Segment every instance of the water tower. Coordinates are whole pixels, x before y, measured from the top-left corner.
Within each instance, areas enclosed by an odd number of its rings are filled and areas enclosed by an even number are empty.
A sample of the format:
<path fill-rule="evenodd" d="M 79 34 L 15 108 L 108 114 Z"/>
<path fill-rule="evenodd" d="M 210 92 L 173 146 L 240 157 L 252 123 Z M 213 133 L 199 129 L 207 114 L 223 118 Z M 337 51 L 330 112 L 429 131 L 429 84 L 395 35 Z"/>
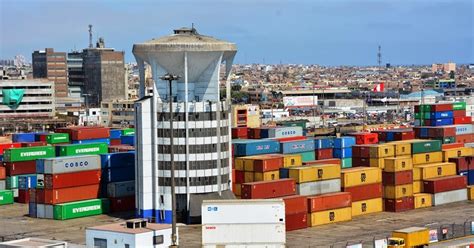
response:
<path fill-rule="evenodd" d="M 135 103 L 136 117 L 136 204 L 138 217 L 155 218 L 157 222 L 170 223 L 172 219 L 171 154 L 173 150 L 177 217 L 185 221 L 191 218 L 200 216 L 200 205 L 203 199 L 232 198 L 231 183 L 230 83 L 228 79 L 234 57 L 237 51 L 235 44 L 198 34 L 195 28 L 183 28 L 174 30 L 174 34 L 134 45 L 133 52 L 139 66 L 140 78 L 140 99 Z M 148 95 L 145 83 L 145 63 L 151 66 L 153 80 L 152 93 Z M 223 101 L 220 88 L 222 81 L 225 85 L 226 97 Z M 162 76 L 169 74 L 180 78 L 167 81 Z M 174 119 L 170 127 L 170 117 Z M 170 112 L 170 100 L 172 107 Z"/>

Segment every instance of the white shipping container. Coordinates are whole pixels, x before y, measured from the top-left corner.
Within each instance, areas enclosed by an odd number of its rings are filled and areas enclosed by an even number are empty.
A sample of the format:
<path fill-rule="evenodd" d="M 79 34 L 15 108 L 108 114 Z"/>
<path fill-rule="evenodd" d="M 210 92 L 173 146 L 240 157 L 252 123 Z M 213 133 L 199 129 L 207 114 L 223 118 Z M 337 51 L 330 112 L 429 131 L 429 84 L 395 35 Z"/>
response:
<path fill-rule="evenodd" d="M 473 125 L 471 124 L 457 124 L 459 125 L 454 125 L 456 128 L 456 135 L 469 134 L 473 133 Z"/>
<path fill-rule="evenodd" d="M 248 244 L 258 245 L 258 247 L 266 247 L 269 245 L 284 246 L 286 239 L 285 223 L 273 223 L 265 224 L 202 224 L 202 242 L 203 246 L 211 245 L 215 245 L 220 247 L 229 245 Z"/>
<path fill-rule="evenodd" d="M 4 180 L 0 180 L 0 190 L 5 190 L 6 188 L 6 181 Z"/>
<path fill-rule="evenodd" d="M 279 127 L 273 128 L 268 130 L 269 134 L 269 138 L 280 138 L 298 136 L 303 136 L 303 131 L 302 127 L 298 126 L 295 126 L 291 127 Z"/>
<path fill-rule="evenodd" d="M 474 143 L 466 143 L 465 142 L 464 147 L 467 147 L 474 148 Z"/>
<path fill-rule="evenodd" d="M 330 179 L 332 180 L 327 180 L 297 184 L 296 186 L 297 194 L 302 195 L 308 195 L 323 194 L 327 193 L 340 192 L 341 188 L 341 180 L 339 179 Z"/>
<path fill-rule="evenodd" d="M 38 166 L 37 173 L 50 174 L 56 174 L 78 172 L 83 171 L 96 170 L 101 169 L 101 160 L 99 155 L 83 155 L 85 156 L 80 156 L 60 157 L 44 159 L 44 168 L 41 168 L 41 166 Z"/>
<path fill-rule="evenodd" d="M 107 184 L 107 196 L 110 197 L 115 198 L 129 196 L 133 196 L 135 193 L 135 182 L 133 179 L 132 181 L 116 182 L 111 183 Z"/>
<path fill-rule="evenodd" d="M 433 194 L 433 205 L 436 206 L 444 204 L 456 202 L 463 201 L 467 200 L 467 189 L 458 189 L 460 190 L 456 190 L 444 192 Z"/>

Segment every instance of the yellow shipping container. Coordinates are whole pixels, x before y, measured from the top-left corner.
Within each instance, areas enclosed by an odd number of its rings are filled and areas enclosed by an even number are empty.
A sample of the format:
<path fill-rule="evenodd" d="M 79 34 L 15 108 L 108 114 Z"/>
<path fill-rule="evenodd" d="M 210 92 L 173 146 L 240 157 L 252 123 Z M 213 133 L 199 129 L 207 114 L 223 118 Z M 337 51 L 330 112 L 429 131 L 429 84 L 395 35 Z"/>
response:
<path fill-rule="evenodd" d="M 234 159 L 235 170 L 244 171 L 244 157 L 238 157 Z"/>
<path fill-rule="evenodd" d="M 469 186 L 467 187 L 468 191 L 468 199 L 472 201 L 474 200 L 474 186 Z"/>
<path fill-rule="evenodd" d="M 341 171 L 341 187 L 349 187 L 361 185 L 365 185 L 375 183 L 380 183 L 382 180 L 382 171 L 380 168 L 370 167 L 356 167 L 352 168 L 348 168 Z"/>
<path fill-rule="evenodd" d="M 302 159 L 301 154 L 280 154 L 282 155 L 278 155 L 283 157 L 283 166 L 284 168 L 301 166 L 303 165 L 302 163 Z M 275 156 L 277 155 L 273 155 L 271 156 Z"/>
<path fill-rule="evenodd" d="M 370 167 L 375 167 L 379 168 L 383 170 L 385 167 L 385 159 L 387 158 L 371 158 L 369 159 Z"/>
<path fill-rule="evenodd" d="M 309 213 L 308 216 L 308 225 L 309 227 L 327 224 L 340 222 L 345 221 L 350 221 L 352 218 L 352 212 L 351 207 L 345 207 L 347 208 L 342 208 L 324 211 L 318 212 Z"/>
<path fill-rule="evenodd" d="M 259 172 L 255 172 L 254 175 L 254 179 L 256 182 L 259 181 L 270 181 L 279 179 L 279 172 L 278 170 L 276 171 L 270 171 L 261 173 Z"/>
<path fill-rule="evenodd" d="M 429 243 L 429 231 L 427 228 L 411 227 L 410 228 L 400 229 L 402 230 L 397 230 L 392 232 L 392 237 L 404 239 L 405 243 L 405 247 L 423 247 L 424 245 Z"/>
<path fill-rule="evenodd" d="M 234 184 L 235 186 L 235 188 L 233 188 L 233 191 L 236 196 L 240 196 L 241 194 L 241 184 Z"/>
<path fill-rule="evenodd" d="M 432 196 L 433 195 L 424 193 L 420 193 L 418 194 L 414 194 L 414 207 L 415 209 L 422 208 L 431 207 L 432 205 Z"/>
<path fill-rule="evenodd" d="M 413 184 L 411 183 L 410 184 L 391 186 L 384 186 L 384 198 L 391 199 L 397 199 L 399 198 L 413 196 Z"/>
<path fill-rule="evenodd" d="M 299 167 L 289 168 L 289 177 L 295 179 L 296 183 L 301 183 L 314 181 L 325 180 L 331 179 L 340 178 L 341 172 L 340 165 L 332 164 L 326 165 L 318 165 L 303 167 Z"/>
<path fill-rule="evenodd" d="M 382 212 L 383 210 L 383 203 L 382 198 L 374 198 L 372 199 L 360 201 L 352 202 L 352 215 L 353 217 L 373 213 Z"/>
<path fill-rule="evenodd" d="M 384 165 L 384 171 L 389 172 L 396 172 L 408 170 L 412 170 L 413 168 L 412 158 L 409 156 L 401 156 L 403 157 L 389 158 L 385 158 Z"/>
<path fill-rule="evenodd" d="M 462 148 L 447 149 L 442 151 L 443 155 L 443 160 L 444 162 L 448 162 L 449 160 L 449 158 L 459 157 L 466 156 L 471 156 L 472 154 L 472 148 L 466 147 L 460 147 Z"/>
<path fill-rule="evenodd" d="M 370 158 L 378 158 L 391 157 L 395 156 L 395 149 L 393 145 L 391 144 L 378 144 L 380 145 L 375 145 L 370 147 L 369 150 Z"/>
<path fill-rule="evenodd" d="M 415 181 L 413 181 L 413 192 L 414 194 L 421 193 L 423 190 L 423 181 L 419 180 Z"/>
<path fill-rule="evenodd" d="M 398 142 L 392 142 L 395 144 L 393 144 L 395 148 L 395 156 L 400 156 L 411 155 L 411 144 L 407 142 L 400 141 Z M 391 142 L 390 144 L 392 144 Z"/>
<path fill-rule="evenodd" d="M 246 183 L 250 182 L 254 182 L 254 173 L 252 172 L 244 172 L 244 182 Z"/>
<path fill-rule="evenodd" d="M 251 172 L 255 171 L 254 170 L 254 163 L 255 159 L 253 158 L 247 158 L 249 159 L 244 159 L 244 171 Z"/>
<path fill-rule="evenodd" d="M 432 164 L 420 165 L 416 167 L 420 169 L 420 172 L 415 179 L 415 172 L 414 175 L 414 181 L 417 180 L 422 180 L 440 177 L 456 175 L 456 164 L 454 163 L 434 163 Z"/>
<path fill-rule="evenodd" d="M 425 153 L 415 154 L 413 156 L 413 164 L 414 166 L 419 164 L 434 163 L 442 162 L 442 152 L 433 152 L 429 153 Z"/>

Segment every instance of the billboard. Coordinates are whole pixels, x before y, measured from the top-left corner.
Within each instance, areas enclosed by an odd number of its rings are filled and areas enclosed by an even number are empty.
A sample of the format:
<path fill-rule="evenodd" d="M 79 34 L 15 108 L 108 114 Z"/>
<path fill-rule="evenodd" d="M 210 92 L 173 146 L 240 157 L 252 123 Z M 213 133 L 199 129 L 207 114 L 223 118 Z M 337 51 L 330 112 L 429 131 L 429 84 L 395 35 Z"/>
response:
<path fill-rule="evenodd" d="M 429 230 L 429 242 L 431 243 L 438 242 L 438 230 L 436 229 L 431 229 L 433 230 Z"/>
<path fill-rule="evenodd" d="M 316 97 L 318 96 L 293 96 L 291 97 L 283 97 L 283 101 L 284 105 L 286 108 L 290 107 L 303 107 L 317 105 L 318 98 Z"/>

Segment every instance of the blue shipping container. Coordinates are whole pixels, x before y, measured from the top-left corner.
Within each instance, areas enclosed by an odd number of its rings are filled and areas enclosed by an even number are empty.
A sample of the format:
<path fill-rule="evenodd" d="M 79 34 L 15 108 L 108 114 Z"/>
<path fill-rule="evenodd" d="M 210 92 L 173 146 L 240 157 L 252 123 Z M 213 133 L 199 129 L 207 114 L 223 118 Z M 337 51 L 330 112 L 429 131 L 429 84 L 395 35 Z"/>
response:
<path fill-rule="evenodd" d="M 37 176 L 36 174 L 33 174 L 29 175 L 19 175 L 18 178 L 18 188 L 21 189 L 25 189 L 36 188 L 37 184 Z"/>
<path fill-rule="evenodd" d="M 423 138 L 428 138 L 428 132 L 429 128 L 420 128 L 420 137 Z"/>
<path fill-rule="evenodd" d="M 322 149 L 333 148 L 334 146 L 334 141 L 335 137 L 318 137 L 314 139 L 315 145 L 315 149 Z"/>
<path fill-rule="evenodd" d="M 135 180 L 135 167 L 116 167 L 114 168 L 107 168 L 102 170 L 102 177 L 103 183 L 118 182 L 126 181 Z"/>
<path fill-rule="evenodd" d="M 135 165 L 135 151 L 131 151 L 129 152 L 121 152 L 115 153 L 101 154 L 101 164 L 102 168 L 106 168 L 127 167 L 134 167 Z"/>
<path fill-rule="evenodd" d="M 133 146 L 135 146 L 135 136 L 133 135 L 123 135 L 119 138 L 121 139 L 121 144 L 125 144 Z"/>
<path fill-rule="evenodd" d="M 344 148 L 351 147 L 356 144 L 355 139 L 355 137 L 351 137 L 347 136 L 345 137 L 335 138 L 334 143 L 334 147 L 339 149 Z"/>
<path fill-rule="evenodd" d="M 35 142 L 35 134 L 37 133 L 14 133 L 16 134 L 12 134 L 12 142 L 16 143 L 17 142 Z"/>
<path fill-rule="evenodd" d="M 280 146 L 278 141 L 270 140 L 254 140 L 256 141 L 245 143 L 237 143 L 235 152 L 236 156 L 246 156 L 264 154 L 279 153 L 280 151 Z"/>
<path fill-rule="evenodd" d="M 279 171 L 279 175 L 280 179 L 285 178 L 289 178 L 289 168 L 280 168 Z"/>
<path fill-rule="evenodd" d="M 298 153 L 310 151 L 314 151 L 315 150 L 314 145 L 314 141 L 312 140 L 300 140 L 296 141 L 292 141 L 284 142 L 280 143 L 280 149 L 281 153 L 285 154 Z"/>
<path fill-rule="evenodd" d="M 459 175 L 461 175 L 465 176 L 467 180 L 467 184 L 470 185 L 474 185 L 474 170 L 470 170 L 468 171 L 464 171 L 459 173 Z"/>
<path fill-rule="evenodd" d="M 30 218 L 36 218 L 37 216 L 37 206 L 36 202 L 30 201 L 28 204 L 28 213 Z"/>
<path fill-rule="evenodd" d="M 106 144 L 110 145 L 110 139 L 106 138 L 101 138 L 103 139 L 95 139 L 79 140 L 74 140 L 73 139 L 72 144 L 82 144 L 99 143 L 108 143 Z"/>
<path fill-rule="evenodd" d="M 269 138 L 269 129 L 271 128 L 260 128 L 260 138 Z"/>
<path fill-rule="evenodd" d="M 391 131 L 387 132 L 386 133 L 386 141 L 394 141 L 395 139 L 395 135 L 394 137 L 395 133 L 393 132 L 389 132 Z"/>
<path fill-rule="evenodd" d="M 122 135 L 122 130 L 116 129 L 111 129 L 110 132 L 110 139 L 120 139 L 121 133 Z"/>
<path fill-rule="evenodd" d="M 430 126 L 438 126 L 451 125 L 453 124 L 453 120 L 452 118 L 448 118 L 446 119 L 434 119 L 430 120 Z"/>
<path fill-rule="evenodd" d="M 444 111 L 440 112 L 431 112 L 430 115 L 430 119 L 436 119 L 449 118 L 453 118 L 453 111 Z"/>
<path fill-rule="evenodd" d="M 349 148 L 337 149 L 333 149 L 333 156 L 336 158 L 342 158 L 340 159 L 347 158 L 351 158 L 352 156 L 352 149 L 350 146 Z"/>

